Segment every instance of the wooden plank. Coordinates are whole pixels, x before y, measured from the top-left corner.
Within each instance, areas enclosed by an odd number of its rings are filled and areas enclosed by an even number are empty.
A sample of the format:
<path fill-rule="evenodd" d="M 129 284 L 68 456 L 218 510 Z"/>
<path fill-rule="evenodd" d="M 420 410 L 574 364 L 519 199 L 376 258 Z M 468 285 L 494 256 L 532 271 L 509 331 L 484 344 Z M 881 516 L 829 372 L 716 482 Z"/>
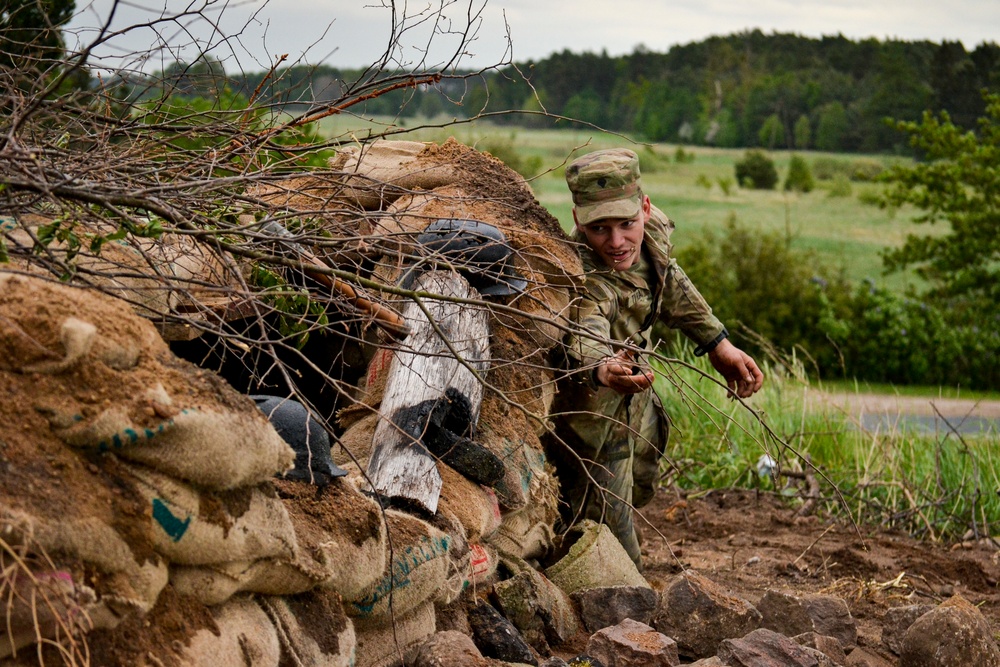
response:
<path fill-rule="evenodd" d="M 421 441 L 434 407 L 444 400 L 449 387 L 469 400 L 472 427 L 478 422 L 483 390 L 482 385 L 470 368 L 484 374 L 489 364 L 489 332 L 486 308 L 435 300 L 424 300 L 430 320 L 415 302 L 410 302 L 403 311 L 403 317 L 411 332 L 395 352 L 389 368 L 367 472 L 374 490 L 386 498 L 415 504 L 435 513 L 442 485 L 434 458 Z M 478 299 L 479 295 L 460 274 L 444 271 L 430 271 L 417 278 L 414 290 L 449 296 Z"/>

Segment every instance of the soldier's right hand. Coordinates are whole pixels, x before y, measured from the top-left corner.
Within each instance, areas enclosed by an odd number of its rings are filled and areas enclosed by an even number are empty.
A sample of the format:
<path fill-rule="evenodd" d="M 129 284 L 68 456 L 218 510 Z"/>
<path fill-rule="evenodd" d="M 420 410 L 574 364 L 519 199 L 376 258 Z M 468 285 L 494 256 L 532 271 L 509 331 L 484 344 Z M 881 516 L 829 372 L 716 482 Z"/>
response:
<path fill-rule="evenodd" d="M 649 389 L 652 385 L 655 377 L 652 371 L 648 369 L 644 370 L 637 366 L 632 354 L 629 350 L 621 350 L 616 355 L 606 357 L 596 369 L 595 378 L 598 384 L 608 387 L 621 394 L 636 394 Z"/>

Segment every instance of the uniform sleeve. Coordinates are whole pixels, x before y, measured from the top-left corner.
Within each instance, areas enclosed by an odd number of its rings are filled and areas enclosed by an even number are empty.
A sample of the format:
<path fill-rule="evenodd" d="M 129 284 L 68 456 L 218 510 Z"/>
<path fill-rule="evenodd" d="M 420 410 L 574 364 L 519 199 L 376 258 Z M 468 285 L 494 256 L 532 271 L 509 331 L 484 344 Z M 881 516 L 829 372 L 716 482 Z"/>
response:
<path fill-rule="evenodd" d="M 573 323 L 574 329 L 567 338 L 567 353 L 571 364 L 576 370 L 589 372 L 581 374 L 580 380 L 592 382 L 592 371 L 604 358 L 613 354 L 613 350 L 609 343 L 611 336 L 611 322 L 616 315 L 617 301 L 612 290 L 600 281 L 591 281 L 588 277 L 588 285 L 586 290 L 573 307 Z"/>
<path fill-rule="evenodd" d="M 661 300 L 661 319 L 666 326 L 681 331 L 698 346 L 705 345 L 715 339 L 724 329 L 723 323 L 715 316 L 707 302 L 674 259 L 670 258 L 667 267 L 665 278 L 665 284 Z"/>

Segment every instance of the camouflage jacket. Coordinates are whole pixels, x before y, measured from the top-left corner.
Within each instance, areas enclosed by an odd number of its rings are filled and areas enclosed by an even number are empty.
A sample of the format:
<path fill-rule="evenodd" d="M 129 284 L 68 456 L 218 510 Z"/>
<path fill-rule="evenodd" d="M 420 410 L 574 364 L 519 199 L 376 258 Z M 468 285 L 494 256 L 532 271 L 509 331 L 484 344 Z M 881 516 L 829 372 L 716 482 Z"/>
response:
<path fill-rule="evenodd" d="M 578 453 L 599 459 L 605 444 L 632 439 L 641 429 L 642 416 L 651 404 L 652 390 L 628 397 L 593 382 L 593 371 L 601 360 L 615 352 L 606 341 L 626 342 L 646 350 L 652 350 L 650 338 L 652 325 L 657 321 L 682 332 L 698 346 L 711 342 L 723 329 L 723 323 L 712 314 L 711 308 L 670 254 L 670 235 L 675 225 L 658 209 L 653 206 L 651 218 L 646 226 L 641 260 L 627 271 L 615 271 L 606 266 L 601 258 L 584 244 L 585 240 L 578 231 L 574 239 L 583 243 L 581 253 L 586 275 L 584 296 L 578 301 L 573 316 L 576 324 L 594 336 L 575 335 L 568 338 L 566 351 L 572 368 L 571 380 L 560 385 L 557 409 L 589 451 Z"/>

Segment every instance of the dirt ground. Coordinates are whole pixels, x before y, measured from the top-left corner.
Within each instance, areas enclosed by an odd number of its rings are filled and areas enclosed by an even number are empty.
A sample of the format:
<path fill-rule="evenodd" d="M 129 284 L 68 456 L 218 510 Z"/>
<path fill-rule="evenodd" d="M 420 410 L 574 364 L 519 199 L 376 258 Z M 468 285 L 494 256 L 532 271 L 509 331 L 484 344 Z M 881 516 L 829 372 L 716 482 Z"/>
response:
<path fill-rule="evenodd" d="M 994 629 L 1000 629 L 1000 549 L 989 543 L 948 545 L 922 542 L 899 533 L 871 530 L 817 516 L 796 517 L 796 508 L 772 494 L 741 490 L 716 490 L 696 498 L 663 491 L 641 513 L 650 524 L 643 527 L 645 576 L 659 590 L 676 574 L 689 567 L 754 604 L 770 589 L 788 590 L 799 594 L 816 593 L 833 594 L 846 600 L 858 624 L 860 646 L 891 658 L 881 641 L 882 618 L 887 608 L 912 604 L 936 604 L 957 593 L 979 607 Z"/>

